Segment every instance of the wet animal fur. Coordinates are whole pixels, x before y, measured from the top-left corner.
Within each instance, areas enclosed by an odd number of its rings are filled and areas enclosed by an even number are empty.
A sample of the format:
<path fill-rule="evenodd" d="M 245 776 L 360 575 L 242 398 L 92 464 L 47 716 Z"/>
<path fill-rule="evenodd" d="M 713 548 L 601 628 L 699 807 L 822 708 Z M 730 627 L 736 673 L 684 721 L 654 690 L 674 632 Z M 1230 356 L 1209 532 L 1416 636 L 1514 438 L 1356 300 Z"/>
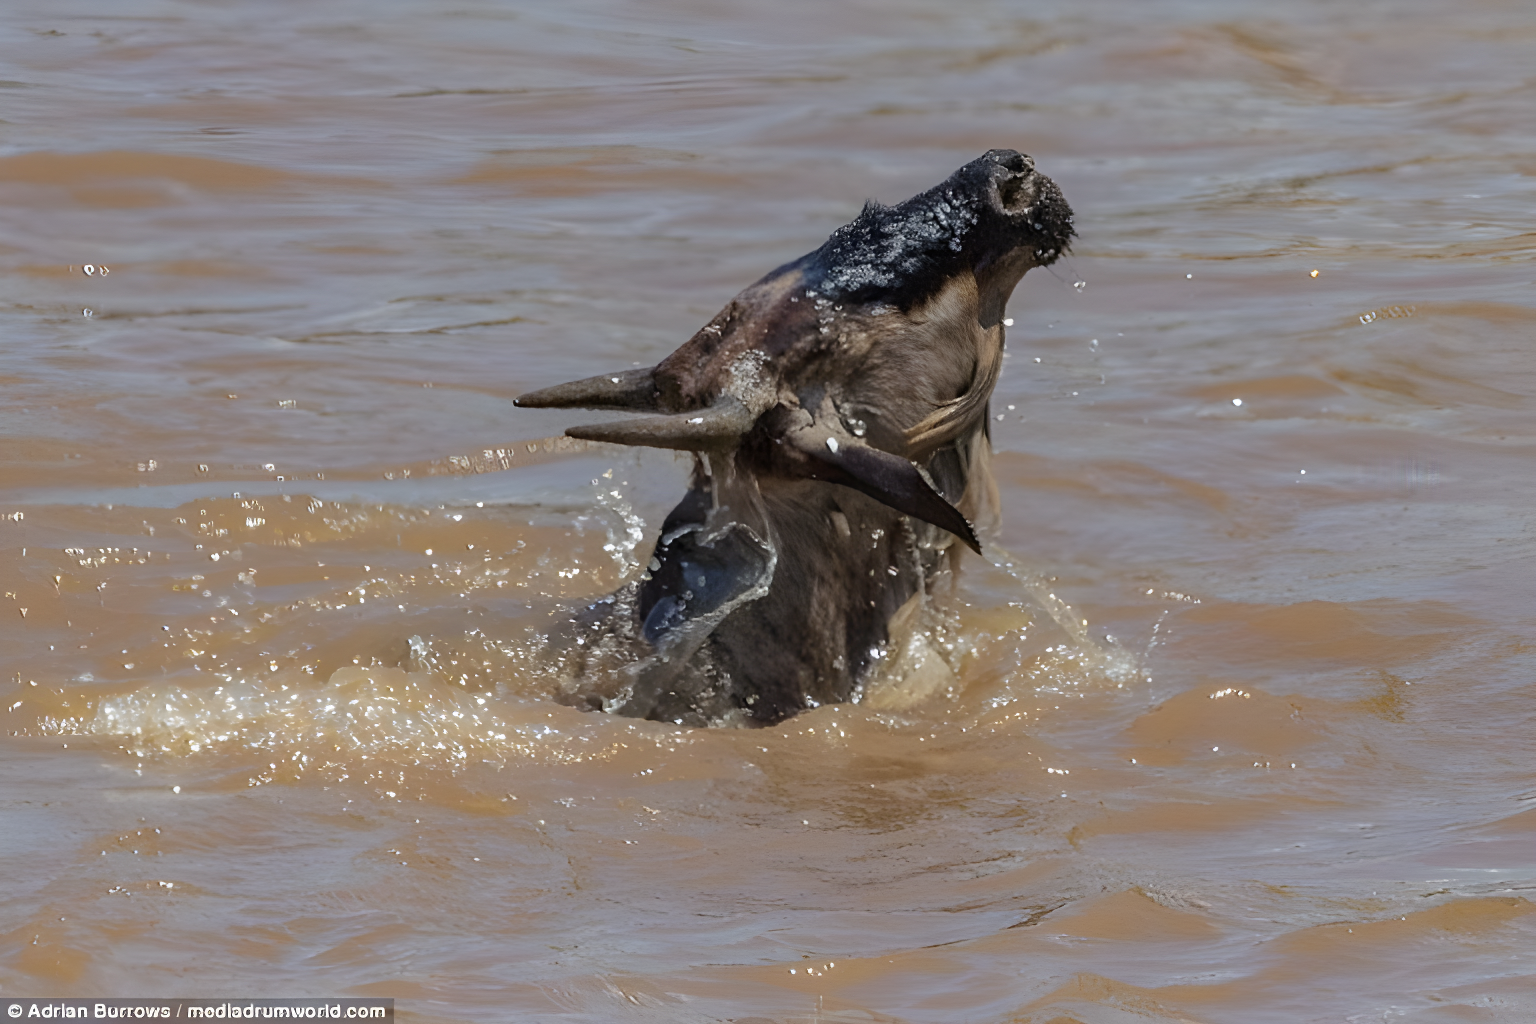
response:
<path fill-rule="evenodd" d="M 597 377 L 524 395 L 520 406 L 622 409 L 656 414 L 568 430 L 573 437 L 695 451 L 691 491 L 666 519 L 645 577 L 583 611 L 572 625 L 583 638 L 602 633 L 606 642 L 572 649 L 572 698 L 621 713 L 698 725 L 728 721 L 773 724 L 809 706 L 858 698 L 861 685 L 886 651 L 889 621 L 913 596 L 933 587 L 959 559 L 955 539 L 979 551 L 975 525 L 988 526 L 996 514 L 996 490 L 989 467 L 989 400 L 1001 366 L 1006 302 L 1025 271 L 1057 260 L 1074 235 L 1071 211 L 1055 185 L 1017 152 L 993 149 L 936 187 L 891 208 L 872 203 L 817 250 L 766 275 L 739 295 L 677 351 L 653 368 Z"/>

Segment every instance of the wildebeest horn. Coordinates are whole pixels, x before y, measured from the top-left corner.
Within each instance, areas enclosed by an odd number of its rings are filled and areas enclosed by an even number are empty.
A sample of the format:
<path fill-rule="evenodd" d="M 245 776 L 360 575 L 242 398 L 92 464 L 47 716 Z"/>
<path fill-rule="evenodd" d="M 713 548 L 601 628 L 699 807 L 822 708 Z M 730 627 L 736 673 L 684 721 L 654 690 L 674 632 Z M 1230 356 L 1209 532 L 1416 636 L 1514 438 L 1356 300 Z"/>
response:
<path fill-rule="evenodd" d="M 530 408 L 574 408 L 655 410 L 658 406 L 653 367 L 601 375 L 562 384 L 526 393 L 513 400 L 516 406 Z"/>
<path fill-rule="evenodd" d="M 979 555 L 981 548 L 972 526 L 962 513 L 935 490 L 913 462 L 905 458 L 873 447 L 840 431 L 828 431 L 825 427 L 812 426 L 785 431 L 783 441 L 811 460 L 811 468 L 804 471 L 812 478 L 853 488 L 890 507 L 952 533 Z"/>
<path fill-rule="evenodd" d="M 731 447 L 752 428 L 756 416 L 736 397 L 726 393 L 705 409 L 693 412 L 620 420 L 612 423 L 577 426 L 565 430 L 568 436 L 585 440 L 690 451 L 698 451 Z"/>

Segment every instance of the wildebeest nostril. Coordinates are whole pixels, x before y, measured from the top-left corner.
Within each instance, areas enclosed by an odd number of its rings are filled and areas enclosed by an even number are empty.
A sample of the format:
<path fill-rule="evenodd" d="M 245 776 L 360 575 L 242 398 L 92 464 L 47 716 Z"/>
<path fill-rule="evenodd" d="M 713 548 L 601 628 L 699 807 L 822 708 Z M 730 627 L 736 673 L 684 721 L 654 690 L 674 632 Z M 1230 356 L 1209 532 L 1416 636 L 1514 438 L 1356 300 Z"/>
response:
<path fill-rule="evenodd" d="M 1035 166 L 1032 157 L 1013 151 L 1003 150 L 993 150 L 987 155 L 1015 174 L 1027 174 L 1033 172 Z"/>
<path fill-rule="evenodd" d="M 611 641 L 602 657 L 629 643 L 629 661 L 606 677 L 589 644 L 566 651 L 572 700 L 629 714 L 699 725 L 744 720 L 769 725 L 810 706 L 852 699 L 880 659 L 892 617 L 912 601 L 925 601 L 936 580 L 957 565 L 961 546 L 981 551 L 977 527 L 996 516 L 988 437 L 989 400 L 1001 369 L 1005 304 L 1023 273 L 1057 258 L 1073 237 L 1072 212 L 1056 187 L 1023 153 L 995 149 L 961 168 L 939 185 L 892 207 L 873 202 L 816 250 L 760 278 L 657 367 L 589 378 L 524 395 L 520 406 L 581 407 L 650 413 L 568 430 L 578 438 L 695 452 L 691 491 L 667 519 L 643 577 L 586 611 L 582 630 L 605 626 Z"/>

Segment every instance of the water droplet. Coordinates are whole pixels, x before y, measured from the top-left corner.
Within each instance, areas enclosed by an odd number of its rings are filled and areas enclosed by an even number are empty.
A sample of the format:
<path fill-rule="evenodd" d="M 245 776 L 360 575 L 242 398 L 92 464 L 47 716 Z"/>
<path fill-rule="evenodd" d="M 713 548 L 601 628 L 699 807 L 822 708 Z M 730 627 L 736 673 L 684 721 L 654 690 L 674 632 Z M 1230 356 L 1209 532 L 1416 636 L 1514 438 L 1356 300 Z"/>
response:
<path fill-rule="evenodd" d="M 1232 404 L 1236 407 L 1242 406 L 1243 402 L 1241 398 L 1232 398 Z"/>
<path fill-rule="evenodd" d="M 1192 280 L 1194 274 L 1190 273 L 1186 273 L 1186 279 L 1188 280 Z"/>
<path fill-rule="evenodd" d="M 1309 276 L 1316 279 L 1319 275 L 1319 270 L 1315 269 L 1310 271 Z"/>
<path fill-rule="evenodd" d="M 83 317 L 90 318 L 94 316 L 94 311 L 89 308 L 83 308 L 82 313 Z"/>
<path fill-rule="evenodd" d="M 82 269 L 86 276 L 94 276 L 97 268 L 93 265 L 85 265 Z"/>
<path fill-rule="evenodd" d="M 1014 320 L 1011 318 L 1006 318 L 1002 320 L 1003 327 L 1010 327 L 1014 325 Z"/>
<path fill-rule="evenodd" d="M 1085 289 L 1087 282 L 1082 280 L 1074 282 L 1073 286 L 1076 291 L 1081 292 Z"/>

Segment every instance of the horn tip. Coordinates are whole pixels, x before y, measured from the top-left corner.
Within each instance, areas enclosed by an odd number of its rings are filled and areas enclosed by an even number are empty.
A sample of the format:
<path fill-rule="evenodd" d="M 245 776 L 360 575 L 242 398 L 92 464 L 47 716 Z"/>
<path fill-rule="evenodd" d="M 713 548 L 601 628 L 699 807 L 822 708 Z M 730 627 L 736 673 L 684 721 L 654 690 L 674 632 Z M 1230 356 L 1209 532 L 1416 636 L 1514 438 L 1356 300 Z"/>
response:
<path fill-rule="evenodd" d="M 513 399 L 513 406 L 521 408 L 546 408 L 558 406 L 558 401 L 551 394 L 556 388 L 545 388 L 524 393 L 517 396 Z"/>
<path fill-rule="evenodd" d="M 611 431 L 606 429 L 604 425 L 580 425 L 567 428 L 564 432 L 565 436 L 587 441 L 612 441 Z"/>

